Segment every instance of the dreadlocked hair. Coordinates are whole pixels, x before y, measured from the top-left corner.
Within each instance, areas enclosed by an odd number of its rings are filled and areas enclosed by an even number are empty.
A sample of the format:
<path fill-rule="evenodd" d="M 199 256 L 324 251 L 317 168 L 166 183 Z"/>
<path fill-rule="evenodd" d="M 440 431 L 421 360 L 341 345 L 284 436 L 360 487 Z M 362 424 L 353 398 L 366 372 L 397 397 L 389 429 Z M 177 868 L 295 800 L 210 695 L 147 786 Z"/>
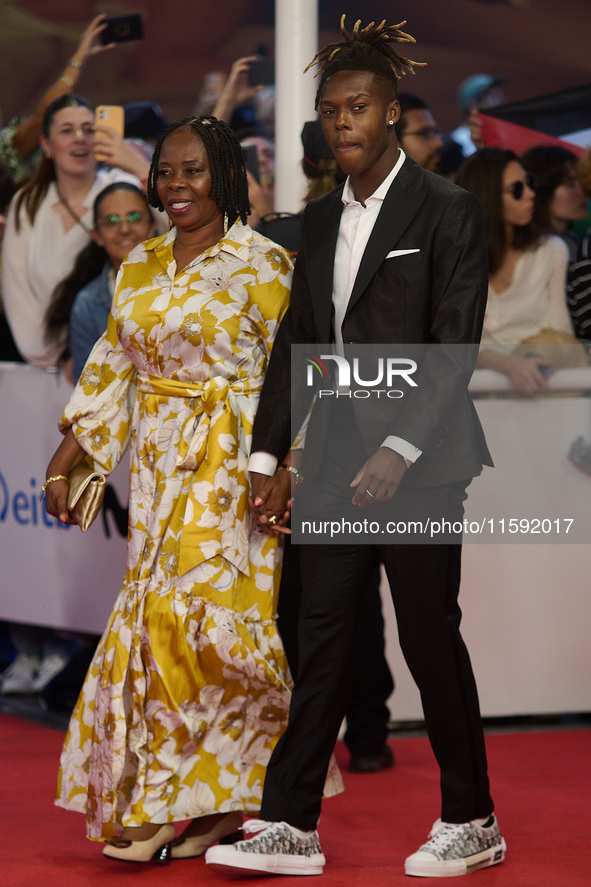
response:
<path fill-rule="evenodd" d="M 315 76 L 322 75 L 316 96 L 315 107 L 318 107 L 326 82 L 330 76 L 341 70 L 361 70 L 371 72 L 391 85 L 396 96 L 397 80 L 408 71 L 414 74 L 414 66 L 423 66 L 427 63 L 417 62 L 403 56 L 394 49 L 394 44 L 408 42 L 412 43 L 416 42 L 414 38 L 400 29 L 407 23 L 403 21 L 396 25 L 386 26 L 385 19 L 377 27 L 374 21 L 361 30 L 361 20 L 356 21 L 352 34 L 347 33 L 344 25 L 346 15 L 341 16 L 341 31 L 344 41 L 329 44 L 318 52 L 312 61 L 305 69 L 304 74 L 315 65 L 319 66 Z"/>
<path fill-rule="evenodd" d="M 162 212 L 164 208 L 157 192 L 158 166 L 163 143 L 173 132 L 183 129 L 193 130 L 204 146 L 210 163 L 212 184 L 209 196 L 228 217 L 228 225 L 232 226 L 238 218 L 246 225 L 250 208 L 248 193 L 248 185 L 241 146 L 234 133 L 226 123 L 211 116 L 203 117 L 186 117 L 169 125 L 156 144 L 147 181 L 147 191 L 148 203 Z"/>

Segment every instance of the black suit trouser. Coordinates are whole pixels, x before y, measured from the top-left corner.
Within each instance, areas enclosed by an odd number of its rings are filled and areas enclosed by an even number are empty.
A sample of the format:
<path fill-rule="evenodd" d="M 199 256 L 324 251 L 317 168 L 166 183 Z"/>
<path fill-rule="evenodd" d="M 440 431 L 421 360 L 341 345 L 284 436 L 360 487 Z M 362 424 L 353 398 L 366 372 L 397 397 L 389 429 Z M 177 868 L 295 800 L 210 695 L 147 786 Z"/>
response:
<path fill-rule="evenodd" d="M 345 742 L 353 756 L 376 755 L 382 750 L 388 734 L 389 711 L 387 702 L 394 688 L 394 682 L 385 656 L 384 627 L 380 589 L 380 571 L 377 565 L 372 575 L 363 578 L 363 599 L 353 652 L 353 665 L 350 698 L 346 713 L 347 727 Z M 298 629 L 302 595 L 299 545 L 292 545 L 288 535 L 285 541 L 278 605 L 278 627 L 293 677 L 297 680 L 299 656 L 298 647 Z"/>
<path fill-rule="evenodd" d="M 442 820 L 460 823 L 487 816 L 494 810 L 489 788 L 485 747 L 476 686 L 469 656 L 459 630 L 461 613 L 458 602 L 461 566 L 461 544 L 340 545 L 301 545 L 302 599 L 299 625 L 299 666 L 290 709 L 288 728 L 278 743 L 268 766 L 260 818 L 267 821 L 285 821 L 302 830 L 314 829 L 320 813 L 322 794 L 330 757 L 349 701 L 354 667 L 353 652 L 365 584 L 381 559 L 387 573 L 396 612 L 401 649 L 420 692 L 428 735 L 441 772 Z M 336 420 L 344 421 L 341 452 L 330 451 L 324 458 L 317 490 L 311 489 L 310 501 L 339 489 L 350 502 L 349 482 L 367 457 L 345 410 Z M 461 520 L 467 483 L 457 483 L 436 491 L 447 513 Z M 423 495 L 432 508 L 433 491 L 399 489 L 394 500 L 404 512 L 405 497 L 412 508 Z M 372 505 L 367 507 L 363 516 L 371 516 Z"/>

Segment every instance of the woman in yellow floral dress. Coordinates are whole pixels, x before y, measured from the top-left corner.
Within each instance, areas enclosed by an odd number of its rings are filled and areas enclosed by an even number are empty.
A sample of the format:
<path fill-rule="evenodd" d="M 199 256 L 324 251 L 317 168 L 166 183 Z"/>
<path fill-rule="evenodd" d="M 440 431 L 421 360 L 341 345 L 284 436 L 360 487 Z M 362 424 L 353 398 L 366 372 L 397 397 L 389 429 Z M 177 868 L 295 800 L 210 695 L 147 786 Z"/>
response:
<path fill-rule="evenodd" d="M 107 331 L 92 352 L 63 415 L 64 439 L 48 466 L 48 479 L 67 474 L 88 454 L 105 473 L 114 470 L 130 440 L 131 454 L 129 535 L 126 578 L 71 719 L 61 761 L 56 804 L 86 814 L 88 837 L 106 841 L 105 855 L 131 860 L 168 859 L 175 821 L 192 819 L 171 857 L 201 855 L 206 847 L 241 824 L 240 811 L 259 810 L 267 761 L 287 722 L 289 697 L 287 664 L 274 622 L 279 569 L 277 537 L 254 528 L 249 515 L 246 468 L 253 420 L 275 332 L 288 304 L 292 265 L 288 253 L 247 227 L 247 184 L 239 145 L 228 127 L 213 118 L 188 118 L 169 127 L 156 147 L 148 184 L 150 204 L 166 211 L 175 226 L 167 234 L 135 247 L 121 267 Z M 67 483 L 58 477 L 47 485 L 47 510 L 67 523 Z"/>

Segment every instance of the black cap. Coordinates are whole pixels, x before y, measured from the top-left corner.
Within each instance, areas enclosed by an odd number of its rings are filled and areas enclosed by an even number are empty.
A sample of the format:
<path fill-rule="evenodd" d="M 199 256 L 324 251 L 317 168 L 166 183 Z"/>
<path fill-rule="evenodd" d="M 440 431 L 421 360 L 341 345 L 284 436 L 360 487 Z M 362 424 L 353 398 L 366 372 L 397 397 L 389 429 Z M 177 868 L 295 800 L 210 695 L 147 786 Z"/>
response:
<path fill-rule="evenodd" d="M 158 139 L 169 125 L 160 107 L 155 103 L 146 101 L 124 104 L 125 122 L 124 138 Z"/>

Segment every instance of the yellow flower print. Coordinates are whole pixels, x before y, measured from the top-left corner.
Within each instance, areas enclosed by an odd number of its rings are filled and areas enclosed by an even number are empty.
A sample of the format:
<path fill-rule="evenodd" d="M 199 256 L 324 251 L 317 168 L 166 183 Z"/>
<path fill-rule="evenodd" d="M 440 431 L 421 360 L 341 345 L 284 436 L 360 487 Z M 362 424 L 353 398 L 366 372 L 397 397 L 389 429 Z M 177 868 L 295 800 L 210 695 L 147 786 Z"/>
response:
<path fill-rule="evenodd" d="M 110 430 L 102 426 L 89 433 L 89 440 L 93 451 L 99 450 L 109 443 L 111 438 Z"/>
<path fill-rule="evenodd" d="M 232 503 L 232 498 L 229 490 L 226 490 L 221 487 L 220 488 L 211 490 L 207 498 L 207 506 L 220 520 L 225 512 L 226 514 Z"/>
<path fill-rule="evenodd" d="M 176 539 L 169 538 L 162 546 L 160 554 L 160 561 L 163 572 L 168 579 L 172 578 L 178 574 L 178 560 L 179 556 L 178 549 L 178 543 Z"/>
<path fill-rule="evenodd" d="M 102 367 L 94 363 L 88 363 L 85 367 L 81 375 L 79 382 L 85 394 L 89 396 L 93 394 L 100 385 L 102 390 L 117 379 L 116 373 L 111 370 L 108 365 L 103 364 Z"/>
<path fill-rule="evenodd" d="M 219 321 L 214 314 L 204 307 L 200 311 L 187 314 L 184 318 L 180 328 L 181 333 L 195 346 L 203 345 L 210 346 L 214 344 L 217 335 L 219 331 L 218 325 Z"/>
<path fill-rule="evenodd" d="M 277 249 L 273 247 L 266 255 L 267 261 L 276 272 L 278 272 L 283 269 L 285 261 L 284 254 Z"/>

